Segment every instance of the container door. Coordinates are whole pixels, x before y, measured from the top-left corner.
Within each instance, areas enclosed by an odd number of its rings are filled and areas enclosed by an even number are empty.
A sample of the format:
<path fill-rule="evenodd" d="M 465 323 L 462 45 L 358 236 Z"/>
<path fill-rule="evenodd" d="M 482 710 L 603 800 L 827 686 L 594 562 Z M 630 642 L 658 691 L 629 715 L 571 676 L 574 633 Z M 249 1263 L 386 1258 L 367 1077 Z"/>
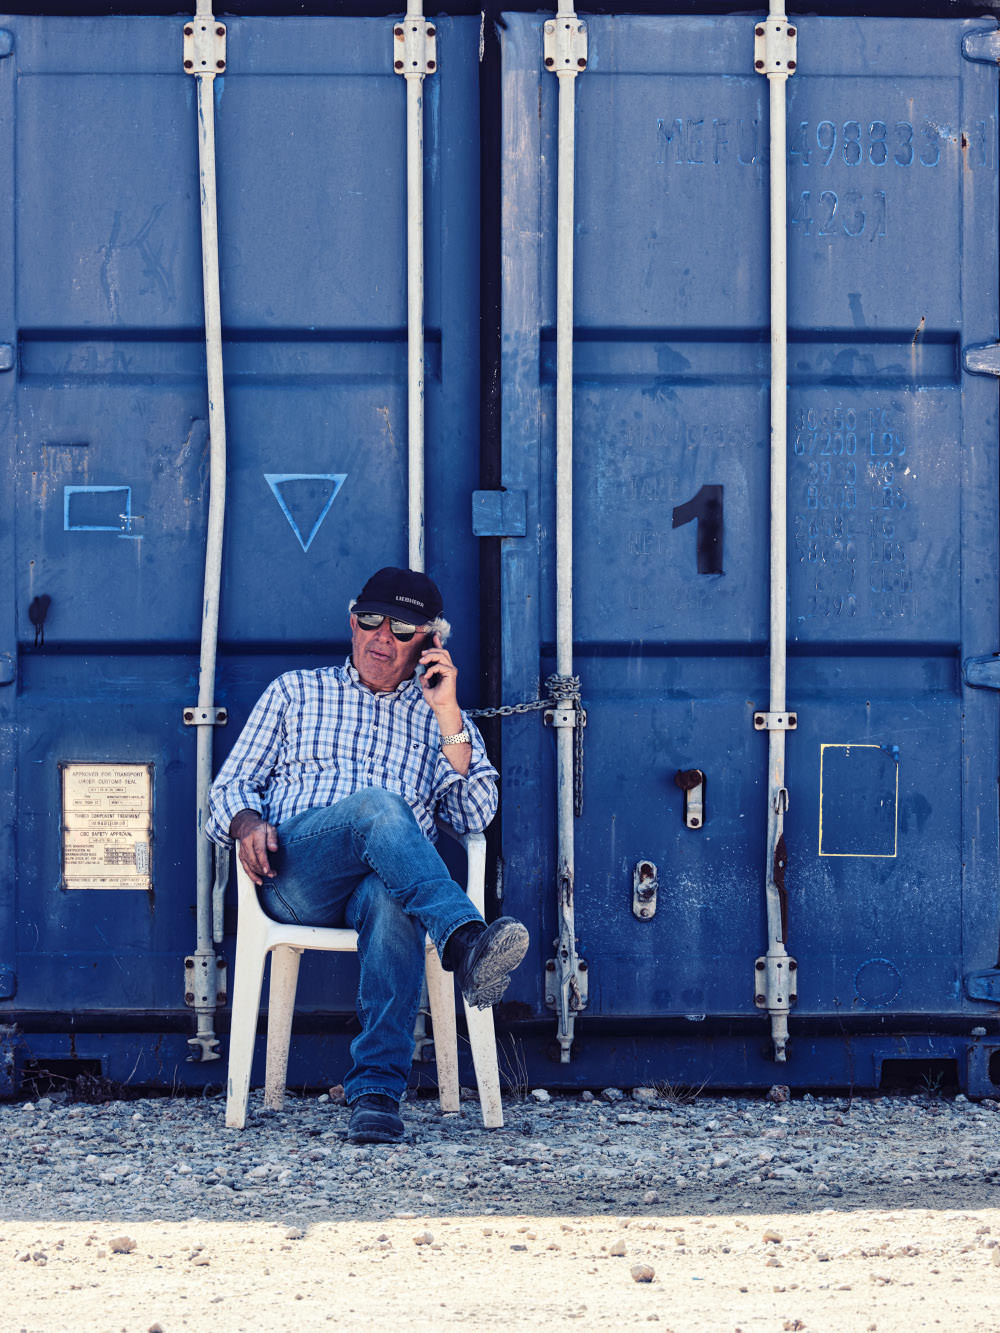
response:
<path fill-rule="evenodd" d="M 12 998 L 36 1054 L 60 1021 L 38 1013 L 73 1014 L 76 1032 L 114 1028 L 118 1016 L 137 1013 L 185 1054 L 184 956 L 194 948 L 194 734 L 181 715 L 195 700 L 204 557 L 208 447 L 194 82 L 182 69 L 182 19 L 69 19 L 12 17 L 0 35 L 0 197 L 17 246 L 0 246 L 0 424 L 16 518 L 16 558 L 9 524 L 0 525 L 18 605 L 1 611 L 0 663 L 18 660 L 17 684 L 0 686 L 3 830 L 17 850 L 6 854 L 0 902 L 0 999 Z M 219 763 L 265 684 L 283 669 L 343 660 L 348 650 L 347 603 L 374 567 L 406 563 L 406 206 L 404 81 L 395 73 L 392 20 L 297 19 L 229 21 L 226 75 L 215 82 L 229 463 L 218 704 L 229 707 L 230 726 L 215 735 Z M 426 80 L 427 562 L 445 589 L 471 702 L 475 693 L 477 572 L 468 501 L 478 475 L 477 22 L 439 24 L 439 72 Z M 176 1075 L 143 1045 L 137 1081 Z M 328 1007 L 353 1007 L 353 982 L 325 994 Z M 103 1057 L 113 1039 L 95 1037 L 88 1041 Z"/>
<path fill-rule="evenodd" d="M 964 58 L 963 38 L 986 23 L 805 19 L 798 25 L 798 68 L 788 84 L 790 705 L 800 721 L 788 740 L 788 947 L 799 965 L 799 1005 L 793 1016 L 937 1015 L 982 1009 L 965 996 L 965 975 L 995 964 L 998 932 L 996 695 L 964 684 L 963 661 L 997 648 L 996 382 L 963 370 L 964 349 L 997 338 L 996 68 Z M 587 712 L 583 815 L 577 820 L 575 906 L 580 955 L 588 962 L 589 1006 L 576 1031 L 584 1064 L 589 1038 L 621 1019 L 744 1020 L 756 1044 L 743 1067 L 713 1065 L 707 1045 L 695 1075 L 770 1082 L 766 1020 L 754 1018 L 754 958 L 765 951 L 763 887 L 767 739 L 752 724 L 768 697 L 768 84 L 754 71 L 752 18 L 588 18 L 589 64 L 576 80 L 574 597 L 576 662 Z M 526 493 L 529 536 L 504 542 L 504 701 L 532 697 L 554 666 L 554 321 L 557 80 L 542 65 L 541 18 L 511 14 L 504 35 L 504 485 Z M 526 1013 L 545 1013 L 543 974 L 556 932 L 553 737 L 536 716 L 504 723 L 504 838 L 506 909 L 534 919 L 539 950 L 514 983 Z M 657 869 L 655 913 L 639 915 L 632 882 L 644 862 Z M 818 1081 L 842 1076 L 800 1049 L 795 1077 Z M 684 773 L 703 773 L 703 811 L 685 811 Z"/>

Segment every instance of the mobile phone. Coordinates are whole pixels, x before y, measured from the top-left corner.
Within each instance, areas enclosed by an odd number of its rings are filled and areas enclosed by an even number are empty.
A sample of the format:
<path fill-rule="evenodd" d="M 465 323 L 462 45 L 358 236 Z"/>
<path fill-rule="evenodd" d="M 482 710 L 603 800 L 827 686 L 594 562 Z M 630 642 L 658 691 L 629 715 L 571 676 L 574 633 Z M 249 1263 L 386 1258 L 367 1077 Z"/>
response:
<path fill-rule="evenodd" d="M 436 687 L 440 682 L 443 676 L 438 672 L 434 672 L 428 679 L 428 687 L 432 689 Z M 427 672 L 428 668 L 425 664 L 418 663 L 415 669 L 415 673 L 418 678 L 423 676 Z"/>

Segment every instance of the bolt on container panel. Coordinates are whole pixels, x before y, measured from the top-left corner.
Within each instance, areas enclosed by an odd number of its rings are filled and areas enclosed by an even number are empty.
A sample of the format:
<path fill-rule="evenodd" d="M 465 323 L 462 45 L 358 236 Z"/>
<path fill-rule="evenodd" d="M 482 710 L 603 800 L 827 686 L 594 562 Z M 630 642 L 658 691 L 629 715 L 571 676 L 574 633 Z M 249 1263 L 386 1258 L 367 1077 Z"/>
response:
<path fill-rule="evenodd" d="M 798 68 L 787 84 L 789 312 L 788 563 L 789 705 L 799 725 L 787 738 L 788 952 L 798 960 L 798 1017 L 983 1014 L 965 978 L 995 965 L 998 941 L 996 696 L 964 684 L 963 661 L 997 648 L 997 393 L 995 380 L 963 371 L 963 349 L 997 339 L 997 68 L 964 58 L 963 38 L 995 27 L 987 21 L 797 20 Z M 576 1031 L 585 1042 L 588 1019 L 752 1018 L 754 958 L 765 951 L 764 884 L 767 743 L 752 721 L 768 704 L 769 405 L 768 82 L 754 71 L 752 18 L 587 17 L 588 67 L 576 80 L 574 411 L 574 663 L 587 712 L 583 816 L 576 821 L 575 915 L 580 955 L 588 961 L 589 1002 Z M 509 14 L 504 39 L 504 484 L 526 492 L 529 537 L 507 539 L 503 557 L 504 697 L 529 697 L 553 667 L 556 80 L 541 66 L 541 18 Z M 538 802 L 538 783 L 554 791 L 553 737 L 534 721 L 516 720 L 505 733 L 504 826 L 506 909 L 532 918 L 537 964 L 516 975 L 511 995 L 543 1014 L 542 969 L 556 933 L 554 799 Z M 705 772 L 704 824 L 687 828 L 676 771 Z M 633 915 L 633 872 L 646 859 L 659 867 L 656 915 Z M 826 1080 L 821 1044 L 788 1077 Z M 738 1080 L 774 1078 L 758 1063 Z M 702 1071 L 726 1081 L 707 1051 Z"/>

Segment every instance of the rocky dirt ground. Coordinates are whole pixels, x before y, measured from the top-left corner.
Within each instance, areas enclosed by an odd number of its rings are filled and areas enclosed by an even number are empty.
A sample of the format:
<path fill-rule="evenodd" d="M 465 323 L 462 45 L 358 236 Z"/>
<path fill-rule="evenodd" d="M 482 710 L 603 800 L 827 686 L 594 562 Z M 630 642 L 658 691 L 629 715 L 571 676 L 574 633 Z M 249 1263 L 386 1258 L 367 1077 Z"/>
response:
<path fill-rule="evenodd" d="M 431 1100 L 405 1105 L 408 1140 L 390 1148 L 346 1144 L 347 1110 L 328 1097 L 288 1099 L 283 1113 L 264 1112 L 255 1093 L 246 1131 L 226 1131 L 222 1099 L 152 1099 L 89 1105 L 49 1099 L 0 1106 L 0 1330 L 309 1330 L 329 1327 L 419 1329 L 460 1324 L 513 1328 L 580 1323 L 622 1328 L 648 1322 L 667 1330 L 835 1330 L 1000 1329 L 1000 1104 L 923 1096 L 872 1100 L 684 1098 L 608 1089 L 592 1100 L 541 1092 L 507 1105 L 506 1128 L 484 1132 L 473 1101 L 456 1117 L 442 1117 Z"/>

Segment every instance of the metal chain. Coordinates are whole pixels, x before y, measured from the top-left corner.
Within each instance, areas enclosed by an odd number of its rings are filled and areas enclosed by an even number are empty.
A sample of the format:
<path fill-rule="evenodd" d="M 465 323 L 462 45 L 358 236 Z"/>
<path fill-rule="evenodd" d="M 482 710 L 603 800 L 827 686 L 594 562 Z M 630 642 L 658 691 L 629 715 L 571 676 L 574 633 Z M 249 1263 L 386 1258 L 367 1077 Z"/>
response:
<path fill-rule="evenodd" d="M 581 704 L 579 676 L 554 674 L 548 677 L 545 683 L 550 697 L 509 705 L 503 705 L 492 708 L 464 709 L 467 715 L 474 718 L 508 717 L 571 704 L 580 714 L 574 733 L 574 812 L 577 817 L 581 816 L 583 801 L 583 731 L 586 720 L 586 713 Z"/>

